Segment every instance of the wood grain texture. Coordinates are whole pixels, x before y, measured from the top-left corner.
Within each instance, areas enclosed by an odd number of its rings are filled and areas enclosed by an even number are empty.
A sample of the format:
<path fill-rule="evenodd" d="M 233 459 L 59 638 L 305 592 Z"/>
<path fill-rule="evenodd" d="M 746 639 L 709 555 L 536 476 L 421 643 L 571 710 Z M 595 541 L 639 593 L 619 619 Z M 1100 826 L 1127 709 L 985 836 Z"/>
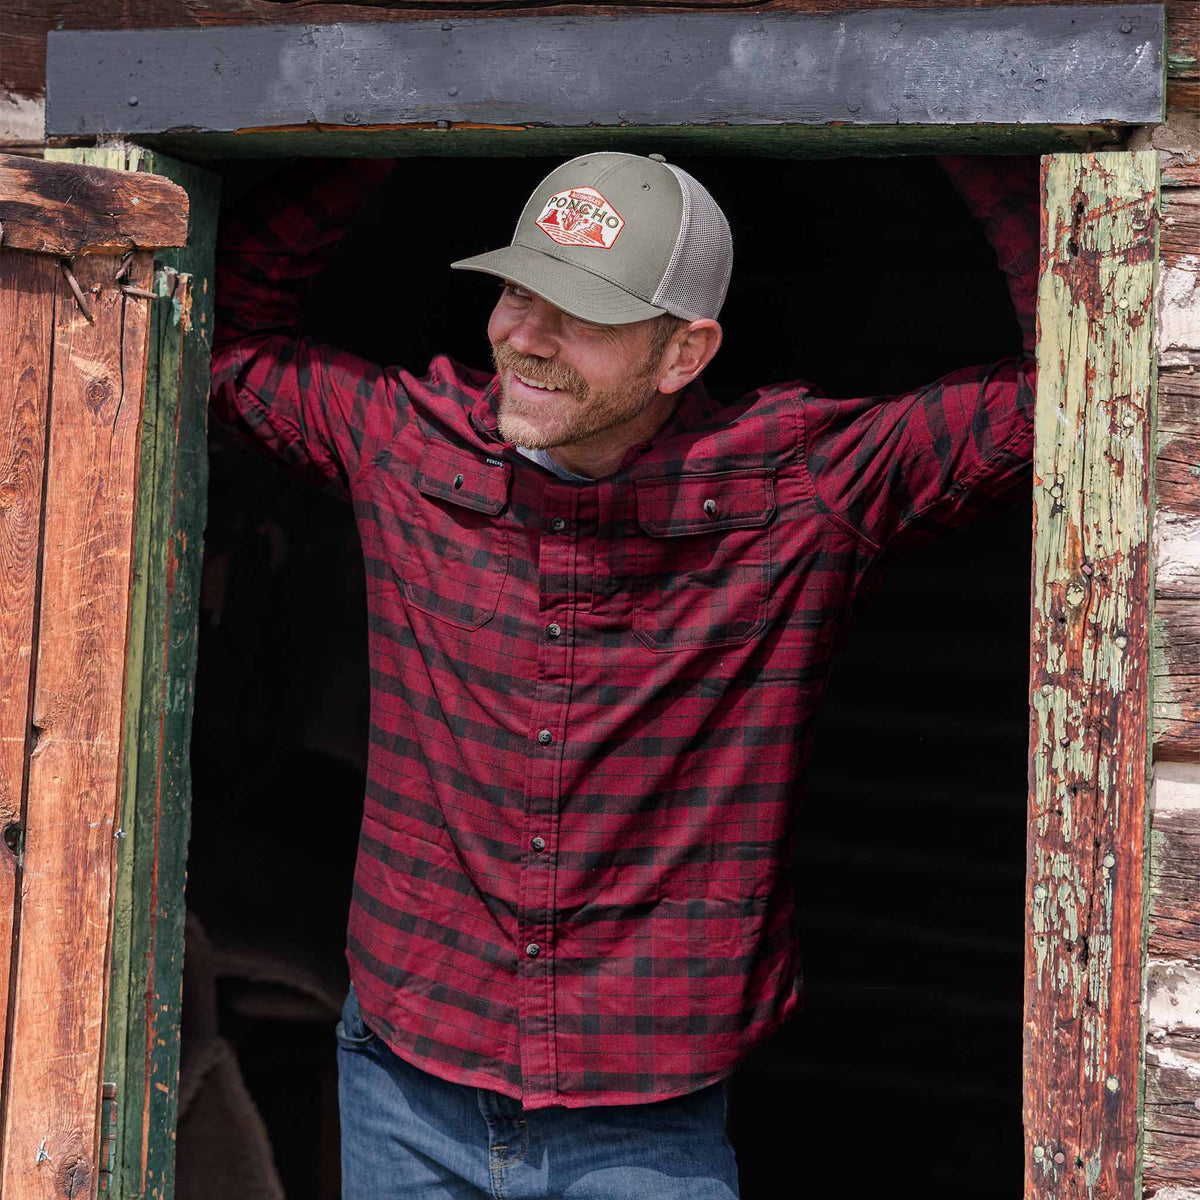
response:
<path fill-rule="evenodd" d="M 72 164 L 12 155 L 0 155 L 0 223 L 5 247 L 66 256 L 89 252 L 119 253 L 136 247 L 180 246 L 187 237 L 187 195 L 170 181 L 149 175 L 135 176 Z"/>
<path fill-rule="evenodd" d="M 1045 126 L 1136 125 L 1161 120 L 1164 106 L 1162 5 L 1058 6 L 908 11 L 902 16 L 870 9 L 831 14 L 715 13 L 484 19 L 184 30 L 50 32 L 45 130 L 49 137 L 119 133 L 139 138 L 183 127 L 198 133 L 281 127 L 434 124 L 593 126 L 650 125 L 1034 125 Z"/>
<path fill-rule="evenodd" d="M 119 1145 L 110 1195 L 116 1199 L 173 1194 L 174 1132 L 177 1111 L 186 852 L 190 813 L 190 742 L 207 473 L 206 425 L 213 295 L 212 278 L 220 180 L 206 172 L 130 146 L 51 152 L 52 157 L 120 170 L 147 171 L 170 178 L 184 187 L 189 195 L 189 244 L 156 254 L 154 289 L 162 299 L 153 306 L 135 536 L 135 568 L 126 697 L 126 746 L 121 823 L 126 835 L 119 845 L 105 1078 L 117 1083 Z"/>
<path fill-rule="evenodd" d="M 1200 166 L 1170 162 L 1163 191 L 1157 342 L 1160 362 L 1155 468 L 1157 505 L 1155 516 L 1155 759 L 1200 763 L 1200 649 L 1196 629 L 1200 611 L 1200 312 Z"/>
<path fill-rule="evenodd" d="M 18 919 L 17 892 L 33 667 L 41 540 L 41 520 L 55 287 L 58 274 L 53 260 L 0 249 L 0 830 L 7 831 L 6 843 L 0 843 L 0 1082 L 3 1076 L 11 959 L 10 950 Z"/>
<path fill-rule="evenodd" d="M 1051 156 L 1043 161 L 1044 235 L 1038 306 L 1038 394 L 1034 472 L 1034 553 L 1031 652 L 1031 745 L 1025 977 L 1025 1196 L 1124 1200 L 1137 1194 L 1142 895 L 1148 755 L 1150 486 L 1153 290 L 1157 229 L 1157 157 L 1155 153 Z"/>
<path fill-rule="evenodd" d="M 127 297 L 114 281 L 114 259 L 94 254 L 75 261 L 78 282 L 92 298 L 93 324 L 84 319 L 62 277 L 57 282 L 32 747 L 29 757 L 21 909 L 10 1015 L 11 1045 L 0 1173 L 0 1193 L 25 1200 L 88 1196 L 96 1185 L 101 1050 L 103 1045 L 116 820 L 121 766 L 124 680 L 138 442 L 150 301 Z M 140 251 L 128 279 L 143 289 L 151 282 L 151 255 Z"/>
<path fill-rule="evenodd" d="M 1149 937 L 1146 988 L 1146 1061 L 1144 1127 L 1144 1194 L 1186 1199 L 1200 1194 L 1200 995 L 1200 908 L 1197 904 L 1197 881 L 1200 877 L 1200 764 L 1158 763 L 1155 768 L 1151 824 Z"/>

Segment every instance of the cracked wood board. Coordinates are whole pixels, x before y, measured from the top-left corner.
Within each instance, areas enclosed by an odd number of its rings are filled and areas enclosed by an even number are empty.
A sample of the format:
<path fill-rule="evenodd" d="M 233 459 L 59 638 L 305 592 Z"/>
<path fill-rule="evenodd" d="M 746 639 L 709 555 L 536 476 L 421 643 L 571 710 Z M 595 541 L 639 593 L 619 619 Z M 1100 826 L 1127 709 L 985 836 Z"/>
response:
<path fill-rule="evenodd" d="M 1146 995 L 1146 1073 L 1144 1123 L 1145 1151 L 1145 1191 L 1160 1200 L 1200 1198 L 1200 988 L 1200 925 L 1197 921 L 1197 880 L 1200 876 L 1200 764 L 1167 762 L 1155 764 L 1150 859 L 1150 911 Z"/>
<path fill-rule="evenodd" d="M 1030 811 L 1027 838 L 1025 1060 L 1025 1197 L 1125 1198 L 1137 1195 L 1144 841 L 1149 747 L 1150 599 L 1150 524 L 1154 364 L 1151 340 L 1157 232 L 1158 155 L 1142 152 L 1047 156 L 1043 161 L 1043 250 L 1038 307 L 1038 394 L 1034 475 L 1034 550 L 1031 653 Z"/>
<path fill-rule="evenodd" d="M 29 743 L 18 935 L 10 1000 L 0 1194 L 32 1200 L 90 1195 L 97 1183 L 101 1050 L 103 1046 L 117 810 L 121 769 L 124 685 L 134 502 L 150 301 L 124 294 L 114 282 L 115 258 L 91 254 L 76 260 L 73 268 L 94 320 L 86 320 L 61 272 L 56 281 L 42 557 L 31 734 Z M 151 285 L 151 253 L 136 253 L 127 280 L 141 289 Z"/>
<path fill-rule="evenodd" d="M 60 273 L 53 258 L 0 249 L 0 825 L 6 840 L 0 847 L 0 1075 L 2 1079 L 12 940 L 15 928 L 30 696 L 33 682 L 35 623 L 41 553 L 41 523 L 54 296 Z"/>
<path fill-rule="evenodd" d="M 185 872 L 191 798 L 189 757 L 207 474 L 207 421 L 215 243 L 219 186 L 218 177 L 135 146 L 117 145 L 103 148 L 48 151 L 48 158 L 169 178 L 186 190 L 189 203 L 188 245 L 156 253 L 153 289 L 160 297 L 152 312 L 135 534 L 135 566 L 126 689 L 125 754 L 117 880 L 104 1078 L 117 1083 L 117 1153 L 107 1195 L 115 1200 L 172 1195 L 178 1098 Z"/>

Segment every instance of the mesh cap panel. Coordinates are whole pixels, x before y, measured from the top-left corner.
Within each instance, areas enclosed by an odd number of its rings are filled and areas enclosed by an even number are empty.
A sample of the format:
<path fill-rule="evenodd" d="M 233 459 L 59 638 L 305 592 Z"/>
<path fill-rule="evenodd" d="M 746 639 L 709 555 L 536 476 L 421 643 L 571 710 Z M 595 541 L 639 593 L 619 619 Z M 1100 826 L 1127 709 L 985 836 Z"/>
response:
<path fill-rule="evenodd" d="M 667 162 L 666 167 L 676 178 L 683 193 L 683 213 L 679 235 L 671 258 L 652 302 L 673 314 L 691 320 L 717 317 L 725 300 L 732 268 L 732 242 L 730 228 L 722 211 L 708 191 L 691 175 Z"/>

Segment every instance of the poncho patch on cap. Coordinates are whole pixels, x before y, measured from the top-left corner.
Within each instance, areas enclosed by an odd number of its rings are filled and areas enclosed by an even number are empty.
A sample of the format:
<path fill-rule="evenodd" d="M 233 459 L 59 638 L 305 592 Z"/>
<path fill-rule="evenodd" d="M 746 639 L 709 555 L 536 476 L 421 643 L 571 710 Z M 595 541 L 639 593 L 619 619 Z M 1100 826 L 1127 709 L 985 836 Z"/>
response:
<path fill-rule="evenodd" d="M 581 187 L 559 192 L 547 199 L 543 212 L 535 224 L 559 245 L 610 249 L 626 223 L 601 193 L 591 187 Z"/>

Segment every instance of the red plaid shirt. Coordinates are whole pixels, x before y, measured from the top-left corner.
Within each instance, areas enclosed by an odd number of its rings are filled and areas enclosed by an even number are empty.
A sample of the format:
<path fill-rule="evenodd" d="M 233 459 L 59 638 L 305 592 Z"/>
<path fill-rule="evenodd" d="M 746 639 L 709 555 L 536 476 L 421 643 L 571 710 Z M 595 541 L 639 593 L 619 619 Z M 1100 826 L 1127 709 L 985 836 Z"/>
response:
<path fill-rule="evenodd" d="M 1027 490 L 1033 435 L 1033 363 L 1014 360 L 961 370 L 908 394 L 835 400 L 797 382 L 765 387 L 724 408 L 694 385 L 655 439 L 631 450 L 615 475 L 583 484 L 559 479 L 517 453 L 496 435 L 494 378 L 439 356 L 422 376 L 374 364 L 297 334 L 305 284 L 392 163 L 300 164 L 221 230 L 213 403 L 284 464 L 351 499 L 361 536 L 368 584 L 371 723 L 368 779 L 348 934 L 350 969 L 367 1021 L 402 1058 L 443 1078 L 521 1098 L 526 1108 L 643 1102 L 683 1094 L 720 1079 L 800 1004 L 791 879 L 791 815 L 800 796 L 814 718 L 835 643 L 886 554 Z M 995 245 L 1031 349 L 1037 256 L 1036 179 L 1027 161 L 962 160 L 949 164 Z"/>

